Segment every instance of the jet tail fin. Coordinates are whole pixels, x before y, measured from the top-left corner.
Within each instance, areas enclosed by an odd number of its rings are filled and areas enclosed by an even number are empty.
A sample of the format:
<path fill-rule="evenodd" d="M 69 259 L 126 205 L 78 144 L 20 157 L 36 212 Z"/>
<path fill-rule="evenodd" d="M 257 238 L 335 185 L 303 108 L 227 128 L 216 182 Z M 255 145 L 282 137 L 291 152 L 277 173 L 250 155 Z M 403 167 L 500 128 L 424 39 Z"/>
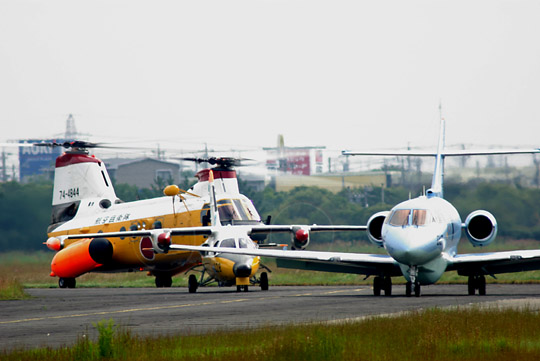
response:
<path fill-rule="evenodd" d="M 443 198 L 444 168 L 444 161 L 445 155 L 444 151 L 445 145 L 445 121 L 441 113 L 440 122 L 440 129 L 438 142 L 438 146 L 436 156 L 434 173 L 433 174 L 431 188 L 427 191 L 426 195 L 429 197 L 438 197 Z"/>

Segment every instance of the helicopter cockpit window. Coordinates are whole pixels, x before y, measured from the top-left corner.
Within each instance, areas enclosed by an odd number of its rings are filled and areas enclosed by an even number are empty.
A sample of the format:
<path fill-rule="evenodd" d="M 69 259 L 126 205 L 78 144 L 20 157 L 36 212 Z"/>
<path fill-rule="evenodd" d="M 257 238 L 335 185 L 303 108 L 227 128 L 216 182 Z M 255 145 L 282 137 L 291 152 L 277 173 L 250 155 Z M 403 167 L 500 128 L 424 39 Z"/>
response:
<path fill-rule="evenodd" d="M 219 217 L 220 216 L 221 221 L 241 220 L 240 216 L 236 210 L 231 200 L 222 200 L 218 202 Z"/>
<path fill-rule="evenodd" d="M 220 219 L 222 222 L 222 224 L 248 224 L 253 222 L 260 223 L 260 217 L 252 203 L 246 200 L 242 199 L 223 199 L 218 201 L 218 207 Z"/>
<path fill-rule="evenodd" d="M 407 209 L 399 209 L 394 211 L 390 218 L 389 223 L 390 225 L 397 226 L 405 226 L 409 224 L 409 218 L 411 210 Z"/>
<path fill-rule="evenodd" d="M 235 239 L 231 238 L 230 239 L 226 239 L 221 242 L 219 246 L 220 247 L 233 248 L 237 248 L 236 245 Z"/>

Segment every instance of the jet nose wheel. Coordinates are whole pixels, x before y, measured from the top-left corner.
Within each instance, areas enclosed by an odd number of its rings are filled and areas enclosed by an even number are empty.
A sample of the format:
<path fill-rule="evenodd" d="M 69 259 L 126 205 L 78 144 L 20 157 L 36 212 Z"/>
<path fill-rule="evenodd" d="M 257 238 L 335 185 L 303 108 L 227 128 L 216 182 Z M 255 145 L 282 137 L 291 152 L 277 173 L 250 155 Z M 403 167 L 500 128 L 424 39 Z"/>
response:
<path fill-rule="evenodd" d="M 418 281 L 414 282 L 415 283 L 409 281 L 409 282 L 406 283 L 406 295 L 407 297 L 411 297 L 414 292 L 415 297 L 419 297 L 421 292 L 421 287 L 419 282 Z"/>

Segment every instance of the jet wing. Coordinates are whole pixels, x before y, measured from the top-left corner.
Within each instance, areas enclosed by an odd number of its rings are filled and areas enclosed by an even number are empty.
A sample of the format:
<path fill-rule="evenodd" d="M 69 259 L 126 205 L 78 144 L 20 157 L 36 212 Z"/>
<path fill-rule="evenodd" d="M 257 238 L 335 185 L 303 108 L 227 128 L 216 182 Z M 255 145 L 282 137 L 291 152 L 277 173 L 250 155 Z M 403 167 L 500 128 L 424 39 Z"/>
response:
<path fill-rule="evenodd" d="M 368 226 L 331 226 L 323 225 L 325 226 L 313 225 L 306 226 L 304 225 L 261 225 L 259 226 L 251 226 L 250 229 L 249 234 L 264 234 L 294 232 L 298 228 L 302 228 L 307 230 L 310 232 L 329 232 L 352 231 L 366 231 Z"/>
<path fill-rule="evenodd" d="M 540 148 L 535 148 L 533 149 L 502 149 L 480 150 L 444 150 L 441 154 L 444 156 L 471 156 L 494 155 L 528 154 L 540 153 Z M 361 152 L 342 151 L 342 155 L 351 156 L 363 155 L 368 156 L 403 156 L 426 157 L 436 157 L 437 153 L 432 152 L 414 151 L 393 152 L 391 151 L 377 151 L 375 152 L 371 151 Z"/>
<path fill-rule="evenodd" d="M 237 248 L 215 247 L 193 246 L 172 244 L 169 250 L 183 250 L 235 254 L 276 258 L 279 267 L 311 270 L 331 272 L 338 272 L 360 274 L 368 276 L 375 275 L 400 276 L 402 274 L 398 265 L 390 256 L 375 254 L 347 253 L 292 250 L 279 250 L 259 249 Z"/>
<path fill-rule="evenodd" d="M 115 237 L 119 237 L 123 238 L 128 237 L 142 237 L 151 236 L 154 234 L 164 232 L 170 232 L 172 237 L 173 236 L 206 235 L 208 236 L 212 234 L 213 230 L 211 227 L 187 227 L 183 228 L 161 229 L 146 230 L 126 231 L 115 232 L 97 233 L 87 233 L 75 234 L 64 236 L 60 236 L 64 239 L 79 239 L 107 237 L 113 238 Z"/>
<path fill-rule="evenodd" d="M 449 263 L 447 271 L 457 270 L 459 275 L 466 276 L 482 274 L 487 275 L 493 275 L 499 273 L 509 273 L 540 269 L 540 250 L 517 250 L 513 251 L 472 254 L 462 254 L 448 259 Z"/>
<path fill-rule="evenodd" d="M 200 227 L 186 227 L 166 229 L 141 230 L 99 233 L 84 233 L 62 236 L 63 239 L 80 239 L 104 237 L 141 237 L 150 236 L 157 232 L 170 232 L 172 236 L 204 235 L 208 236 L 212 234 L 216 228 L 209 226 L 204 226 Z M 312 225 L 308 226 L 302 225 L 261 225 L 259 226 L 234 226 L 240 228 L 245 228 L 249 234 L 262 234 L 294 232 L 295 228 L 302 228 L 312 232 L 328 232 L 351 231 L 364 231 L 368 228 L 365 226 L 324 226 Z"/>

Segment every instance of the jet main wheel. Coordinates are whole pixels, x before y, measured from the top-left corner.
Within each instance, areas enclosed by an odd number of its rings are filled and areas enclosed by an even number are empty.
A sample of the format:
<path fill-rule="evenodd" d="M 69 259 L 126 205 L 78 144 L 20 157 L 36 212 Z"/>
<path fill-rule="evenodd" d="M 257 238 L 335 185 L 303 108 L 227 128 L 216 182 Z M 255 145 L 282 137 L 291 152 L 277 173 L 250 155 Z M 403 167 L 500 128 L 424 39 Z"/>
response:
<path fill-rule="evenodd" d="M 373 290 L 374 296 L 379 296 L 381 295 L 381 291 L 383 287 L 383 283 L 384 281 L 382 277 L 378 276 L 374 278 L 373 285 Z"/>
<path fill-rule="evenodd" d="M 375 296 L 379 296 L 381 295 L 381 291 L 384 291 L 386 297 L 387 296 L 391 296 L 392 290 L 392 282 L 391 277 L 387 276 L 386 277 L 378 276 L 374 278 L 373 287 L 373 291 Z"/>
<path fill-rule="evenodd" d="M 190 275 L 188 279 L 188 285 L 189 293 L 196 293 L 196 292 L 198 288 L 199 284 L 195 275 Z"/>
<path fill-rule="evenodd" d="M 160 288 L 165 287 L 171 287 L 172 285 L 172 277 L 168 275 L 156 275 L 155 279 L 155 283 L 156 287 Z"/>
<path fill-rule="evenodd" d="M 266 272 L 262 272 L 260 278 L 260 286 L 262 291 L 267 291 L 269 288 L 268 276 Z"/>
<path fill-rule="evenodd" d="M 471 295 L 475 295 L 477 289 L 479 295 L 486 295 L 486 283 L 485 276 L 481 275 L 477 276 L 469 276 L 468 281 L 468 294 Z"/>
<path fill-rule="evenodd" d="M 386 297 L 391 296 L 392 292 L 392 282 L 391 277 L 388 276 L 384 278 L 383 283 L 383 289 Z"/>
<path fill-rule="evenodd" d="M 58 283 L 60 288 L 75 288 L 76 286 L 76 279 L 74 278 L 59 278 L 59 279 Z"/>

